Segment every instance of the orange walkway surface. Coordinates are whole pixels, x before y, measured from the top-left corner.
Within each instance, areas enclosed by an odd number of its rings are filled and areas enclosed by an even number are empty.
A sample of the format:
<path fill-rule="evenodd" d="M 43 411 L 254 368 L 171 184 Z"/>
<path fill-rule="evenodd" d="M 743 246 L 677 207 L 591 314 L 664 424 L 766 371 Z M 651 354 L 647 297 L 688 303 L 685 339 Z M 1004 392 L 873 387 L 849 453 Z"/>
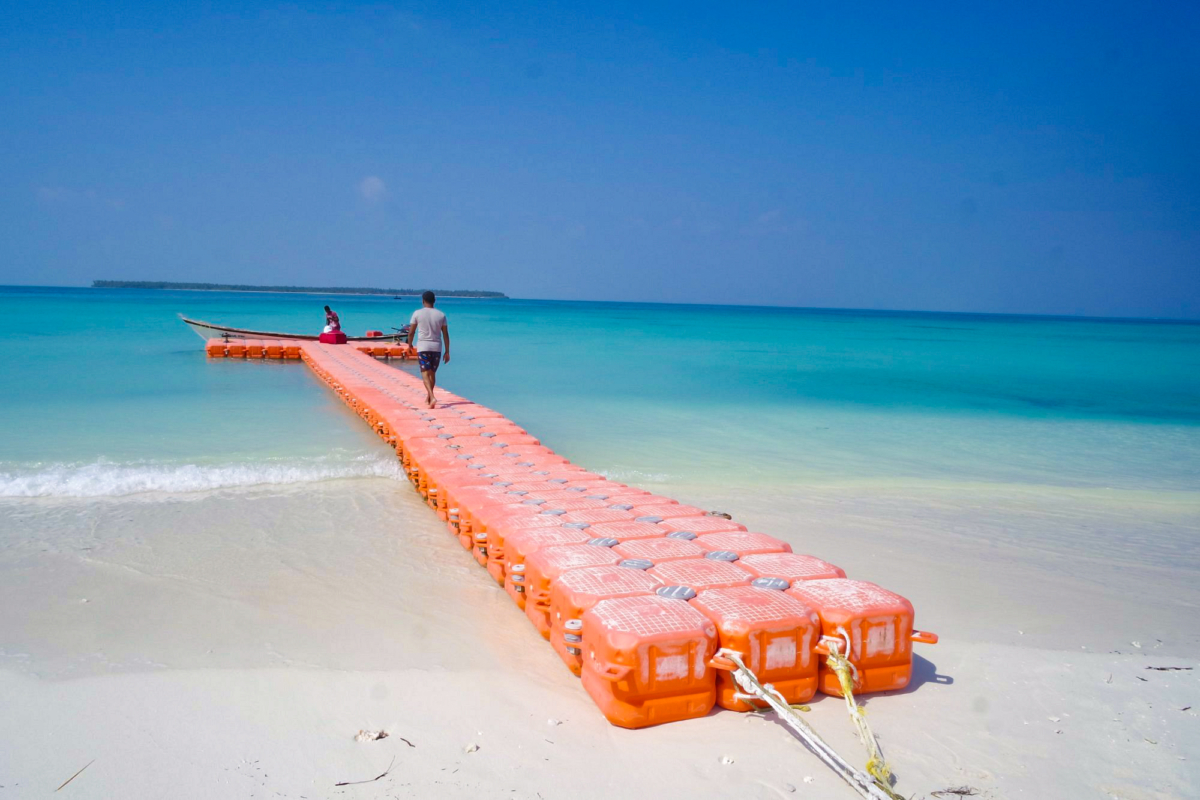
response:
<path fill-rule="evenodd" d="M 701 509 L 610 480 L 570 463 L 500 413 L 438 388 L 438 408 L 427 409 L 421 379 L 379 361 L 415 356 L 408 345 L 336 345 L 294 340 L 211 340 L 205 346 L 209 358 L 302 360 L 397 453 L 414 488 L 461 544 L 506 592 L 574 673 L 611 723 L 632 728 L 703 716 L 716 704 L 732 710 L 749 710 L 725 672 L 710 662 L 719 647 L 736 650 L 764 681 L 773 681 L 791 703 L 807 699 L 815 690 L 840 696 L 840 683 L 821 661 L 822 641 L 836 640 L 855 668 L 855 693 L 904 688 L 911 677 L 912 641 L 935 643 L 936 636 L 913 629 L 913 608 L 906 599 L 872 584 L 847 579 L 842 569 L 815 557 L 794 553 L 787 543 Z"/>

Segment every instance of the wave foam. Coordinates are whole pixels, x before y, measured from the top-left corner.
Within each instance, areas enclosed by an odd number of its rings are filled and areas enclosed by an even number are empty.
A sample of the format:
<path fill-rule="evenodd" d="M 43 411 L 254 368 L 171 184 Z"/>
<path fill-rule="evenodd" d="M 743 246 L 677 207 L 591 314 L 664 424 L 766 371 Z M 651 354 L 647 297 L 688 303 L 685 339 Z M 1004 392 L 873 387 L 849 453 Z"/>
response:
<path fill-rule="evenodd" d="M 123 496 L 150 492 L 179 493 L 199 492 L 227 488 L 290 484 L 337 479 L 372 477 L 401 478 L 402 472 L 397 459 L 366 455 L 354 457 L 327 457 L 210 465 L 171 464 L 156 462 L 116 463 L 104 460 L 91 463 L 49 464 L 27 470 L 0 471 L 0 497 L 90 497 Z"/>

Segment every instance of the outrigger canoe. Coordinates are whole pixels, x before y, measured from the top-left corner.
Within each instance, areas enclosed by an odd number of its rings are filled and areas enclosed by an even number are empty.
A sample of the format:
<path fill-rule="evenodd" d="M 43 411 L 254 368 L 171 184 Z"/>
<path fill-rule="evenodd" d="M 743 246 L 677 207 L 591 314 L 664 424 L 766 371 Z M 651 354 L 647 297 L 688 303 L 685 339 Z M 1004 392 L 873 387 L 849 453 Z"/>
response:
<path fill-rule="evenodd" d="M 285 339 L 317 341 L 318 334 L 303 334 L 257 331 L 218 325 L 191 319 L 179 314 L 180 319 L 204 340 L 216 338 L 273 339 Z M 348 342 L 371 342 L 390 341 L 399 342 L 407 338 L 407 325 L 397 332 L 373 337 L 363 336 L 359 337 L 347 336 Z"/>

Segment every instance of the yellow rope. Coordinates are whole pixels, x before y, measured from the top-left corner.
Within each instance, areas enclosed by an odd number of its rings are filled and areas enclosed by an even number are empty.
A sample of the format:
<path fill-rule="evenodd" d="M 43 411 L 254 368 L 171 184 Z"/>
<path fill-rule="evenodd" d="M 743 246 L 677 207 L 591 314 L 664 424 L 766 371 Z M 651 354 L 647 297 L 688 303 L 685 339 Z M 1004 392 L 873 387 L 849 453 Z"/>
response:
<path fill-rule="evenodd" d="M 741 692 L 734 697 L 748 700 L 755 699 L 763 701 L 775 711 L 779 718 L 795 732 L 810 750 L 824 763 L 832 769 L 863 797 L 872 800 L 904 800 L 874 773 L 865 774 L 856 769 L 839 756 L 809 725 L 802 720 L 794 707 L 788 704 L 783 696 L 771 684 L 763 684 L 745 664 L 740 653 L 722 647 L 712 663 L 717 668 L 730 670 Z"/>
<path fill-rule="evenodd" d="M 890 796 L 899 800 L 904 800 L 891 790 L 892 770 L 885 760 L 877 740 L 866 719 L 866 710 L 857 704 L 853 694 L 855 669 L 847 657 L 840 652 L 838 640 L 826 637 L 825 642 L 829 652 L 826 663 L 837 676 L 847 708 L 860 738 L 868 752 L 867 771 Z M 845 631 L 839 627 L 839 632 L 845 636 Z M 846 637 L 847 649 L 849 646 L 848 636 Z"/>

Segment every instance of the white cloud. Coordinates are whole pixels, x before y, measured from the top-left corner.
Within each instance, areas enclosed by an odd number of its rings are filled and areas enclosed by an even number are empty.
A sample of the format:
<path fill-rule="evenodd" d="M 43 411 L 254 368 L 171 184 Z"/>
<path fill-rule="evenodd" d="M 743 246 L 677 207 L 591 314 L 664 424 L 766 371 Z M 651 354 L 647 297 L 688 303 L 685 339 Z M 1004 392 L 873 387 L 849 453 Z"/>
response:
<path fill-rule="evenodd" d="M 387 188 L 383 180 L 376 176 L 367 176 L 359 183 L 358 188 L 360 195 L 369 202 L 376 202 L 382 200 L 387 194 Z"/>

